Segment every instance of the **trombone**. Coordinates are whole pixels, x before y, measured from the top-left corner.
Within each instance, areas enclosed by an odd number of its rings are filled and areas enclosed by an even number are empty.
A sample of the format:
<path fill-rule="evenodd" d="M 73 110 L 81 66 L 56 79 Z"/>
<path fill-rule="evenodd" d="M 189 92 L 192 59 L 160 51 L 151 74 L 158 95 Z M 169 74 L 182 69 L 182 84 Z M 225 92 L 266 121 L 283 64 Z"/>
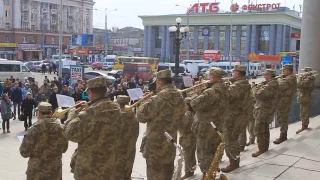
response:
<path fill-rule="evenodd" d="M 60 107 L 57 108 L 52 116 L 53 118 L 62 119 L 64 118 L 66 113 L 67 113 L 72 109 L 82 104 L 81 102 L 79 103 L 78 103 L 73 106 L 66 109 L 63 109 Z M 90 104 L 90 102 L 87 103 Z"/>
<path fill-rule="evenodd" d="M 196 89 L 196 91 L 200 91 L 206 89 L 208 87 L 209 81 L 204 81 L 206 82 L 201 83 L 185 89 L 181 90 L 178 91 L 181 93 L 188 92 Z M 144 101 L 151 97 L 154 94 L 152 93 L 151 93 L 147 95 L 142 98 L 133 104 L 131 105 L 125 105 L 124 109 L 128 112 L 132 112 L 132 109 L 140 104 Z"/>

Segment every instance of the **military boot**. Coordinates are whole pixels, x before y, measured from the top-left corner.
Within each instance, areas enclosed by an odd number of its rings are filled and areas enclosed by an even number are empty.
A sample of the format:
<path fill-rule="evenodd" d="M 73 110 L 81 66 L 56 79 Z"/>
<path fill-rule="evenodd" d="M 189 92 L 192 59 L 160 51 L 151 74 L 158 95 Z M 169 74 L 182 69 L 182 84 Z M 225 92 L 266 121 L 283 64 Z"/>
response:
<path fill-rule="evenodd" d="M 228 173 L 238 168 L 239 168 L 240 158 L 236 159 L 238 160 L 230 159 L 229 158 L 230 164 L 226 167 L 221 169 L 222 172 L 224 173 Z"/>
<path fill-rule="evenodd" d="M 302 128 L 297 131 L 296 130 L 296 134 L 298 134 L 308 128 L 308 125 L 303 125 L 302 123 Z"/>
<path fill-rule="evenodd" d="M 186 174 L 182 177 L 181 176 L 181 180 L 187 179 L 188 178 L 194 175 L 194 172 L 189 171 L 184 173 Z"/>
<path fill-rule="evenodd" d="M 287 133 L 281 133 L 279 138 L 274 141 L 273 143 L 276 144 L 280 144 L 285 141 L 287 140 Z"/>
<path fill-rule="evenodd" d="M 262 154 L 267 151 L 265 145 L 262 145 L 258 144 L 258 151 L 254 153 L 252 153 L 252 157 L 257 157 L 261 155 Z"/>
<path fill-rule="evenodd" d="M 241 146 L 239 147 L 240 151 L 240 152 L 244 151 L 245 147 L 246 146 Z"/>

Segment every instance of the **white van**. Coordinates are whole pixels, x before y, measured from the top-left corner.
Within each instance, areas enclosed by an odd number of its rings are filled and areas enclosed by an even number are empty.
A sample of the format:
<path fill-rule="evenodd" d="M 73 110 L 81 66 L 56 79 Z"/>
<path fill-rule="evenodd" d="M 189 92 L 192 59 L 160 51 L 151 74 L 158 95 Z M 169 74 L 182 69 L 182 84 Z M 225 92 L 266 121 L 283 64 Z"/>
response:
<path fill-rule="evenodd" d="M 34 74 L 21 62 L 20 61 L 4 60 L 0 60 L 0 80 L 3 81 L 4 81 L 12 76 L 15 78 L 23 79 L 26 77 L 30 77 L 35 78 Z"/>
<path fill-rule="evenodd" d="M 184 60 L 180 62 L 182 63 L 180 64 L 185 64 L 186 65 L 191 63 L 192 64 L 207 63 L 209 63 L 209 61 L 205 60 Z"/>
<path fill-rule="evenodd" d="M 171 71 L 172 77 L 174 76 L 175 70 L 175 63 L 159 63 L 158 65 L 157 72 L 163 70 L 170 69 Z M 186 65 L 182 64 L 179 64 L 179 75 L 185 74 L 189 74 L 189 72 Z"/>
<path fill-rule="evenodd" d="M 62 54 L 62 59 L 67 59 L 71 60 L 71 56 L 67 54 Z M 53 61 L 59 60 L 59 55 L 53 55 L 52 58 Z"/>
<path fill-rule="evenodd" d="M 253 76 L 253 75 L 257 76 L 261 76 L 262 75 L 262 71 L 261 64 L 259 63 L 249 63 L 249 68 L 250 66 L 249 70 L 249 74 Z"/>

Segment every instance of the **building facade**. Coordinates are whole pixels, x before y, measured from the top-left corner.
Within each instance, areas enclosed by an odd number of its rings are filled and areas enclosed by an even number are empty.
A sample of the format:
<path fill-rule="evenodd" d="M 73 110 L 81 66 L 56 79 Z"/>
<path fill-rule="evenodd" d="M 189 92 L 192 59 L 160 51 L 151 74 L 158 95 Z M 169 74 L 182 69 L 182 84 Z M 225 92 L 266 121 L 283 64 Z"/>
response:
<path fill-rule="evenodd" d="M 187 59 L 187 52 L 189 51 L 188 59 L 203 59 L 203 52 L 206 50 L 216 50 L 222 55 L 220 60 L 239 59 L 247 61 L 249 53 L 260 53 L 272 55 L 278 55 L 282 52 L 289 51 L 298 51 L 300 48 L 301 19 L 298 12 L 285 8 L 281 8 L 272 11 L 236 12 L 222 12 L 212 13 L 208 12 L 200 13 L 176 15 L 154 16 L 138 16 L 142 19 L 144 27 L 144 45 L 143 47 L 145 56 L 158 56 L 163 60 L 174 60 L 176 55 L 172 37 L 170 36 L 169 27 L 175 25 L 175 20 L 178 16 L 182 18 L 181 26 L 187 26 L 188 21 L 190 31 L 188 37 L 183 40 L 180 46 L 180 60 Z M 230 41 L 232 51 L 230 52 Z M 231 28 L 231 21 L 232 23 L 232 31 Z"/>
<path fill-rule="evenodd" d="M 0 2 L 0 57 L 4 58 L 20 60 L 38 60 L 51 57 L 51 55 L 59 53 L 59 35 L 60 11 L 60 0 L 53 0 L 49 1 L 45 0 L 4 0 Z M 63 40 L 63 50 L 67 49 L 67 47 L 71 42 L 71 34 L 92 34 L 93 26 L 93 8 L 94 2 L 91 0 L 63 0 L 62 18 Z"/>

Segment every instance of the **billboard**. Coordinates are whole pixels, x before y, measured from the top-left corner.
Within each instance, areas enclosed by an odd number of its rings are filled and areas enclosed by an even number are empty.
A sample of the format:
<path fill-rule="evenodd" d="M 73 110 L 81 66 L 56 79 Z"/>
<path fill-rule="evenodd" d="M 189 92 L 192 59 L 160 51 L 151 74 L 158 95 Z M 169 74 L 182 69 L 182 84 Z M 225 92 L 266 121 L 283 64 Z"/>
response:
<path fill-rule="evenodd" d="M 72 45 L 88 46 L 93 46 L 93 36 L 94 38 L 93 34 L 73 34 L 72 37 Z"/>

